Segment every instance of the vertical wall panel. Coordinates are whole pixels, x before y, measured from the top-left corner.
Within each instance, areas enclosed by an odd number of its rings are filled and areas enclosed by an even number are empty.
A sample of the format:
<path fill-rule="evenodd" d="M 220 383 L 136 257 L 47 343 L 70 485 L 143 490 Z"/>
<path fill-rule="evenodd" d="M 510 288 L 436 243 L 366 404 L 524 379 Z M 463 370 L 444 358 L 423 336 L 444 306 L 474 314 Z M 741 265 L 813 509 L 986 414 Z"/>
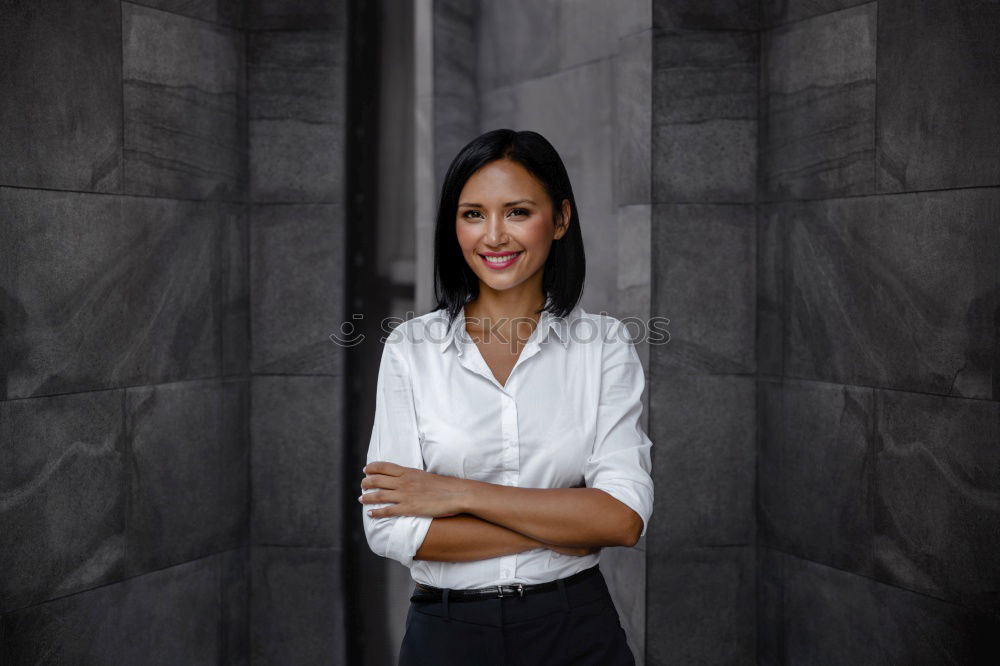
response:
<path fill-rule="evenodd" d="M 124 144 L 125 192 L 135 194 L 195 199 L 241 200 L 246 188 L 246 162 L 244 144 L 244 38 L 240 31 L 126 2 L 122 4 L 124 103 Z"/>
<path fill-rule="evenodd" d="M 760 565 L 758 571 L 758 659 L 765 664 L 860 663 L 993 663 L 1000 660 L 997 632 L 997 403 L 999 395 L 996 316 L 1000 308 L 1000 204 L 998 200 L 997 68 L 1000 18 L 996 3 L 824 0 L 796 2 L 766 1 L 761 100 L 761 199 L 774 202 L 760 208 L 758 360 L 769 379 L 758 381 L 758 505 Z"/>
<path fill-rule="evenodd" d="M 754 32 L 734 31 L 679 31 L 657 30 L 653 43 L 653 199 L 657 202 L 743 202 L 755 202 L 757 126 L 757 36 Z"/>
<path fill-rule="evenodd" d="M 343 200 L 344 138 L 345 33 L 343 25 L 337 24 L 333 30 L 320 32 L 288 31 L 250 32 L 248 52 L 250 171 L 250 191 L 252 200 L 258 202 L 315 202 L 338 203 Z"/>
<path fill-rule="evenodd" d="M 768 31 L 762 44 L 764 89 L 761 99 L 761 194 L 763 199 L 794 199 L 866 194 L 874 191 L 875 75 L 876 2 L 802 21 Z"/>
<path fill-rule="evenodd" d="M 1000 3 L 976 0 L 880 0 L 878 34 L 878 190 L 888 192 L 1000 185 L 1000 125 L 997 121 L 1000 89 Z"/>
<path fill-rule="evenodd" d="M 2 5 L 3 20 L 0 26 L 0 123 L 0 185 L 62 189 L 98 192 L 119 192 L 122 185 L 122 118 L 120 1 L 116 0 L 95 0 L 67 3 L 56 0 L 7 0 Z"/>

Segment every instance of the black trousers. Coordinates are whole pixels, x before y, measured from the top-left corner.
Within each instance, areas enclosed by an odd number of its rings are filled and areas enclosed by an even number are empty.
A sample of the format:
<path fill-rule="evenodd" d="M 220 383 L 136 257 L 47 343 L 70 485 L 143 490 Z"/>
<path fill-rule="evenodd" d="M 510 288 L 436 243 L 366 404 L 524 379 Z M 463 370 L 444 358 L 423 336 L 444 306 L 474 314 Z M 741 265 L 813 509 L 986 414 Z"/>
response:
<path fill-rule="evenodd" d="M 634 666 L 635 662 L 605 580 L 598 570 L 597 575 L 567 586 L 560 578 L 556 589 L 517 596 L 469 601 L 411 601 L 397 666 Z"/>

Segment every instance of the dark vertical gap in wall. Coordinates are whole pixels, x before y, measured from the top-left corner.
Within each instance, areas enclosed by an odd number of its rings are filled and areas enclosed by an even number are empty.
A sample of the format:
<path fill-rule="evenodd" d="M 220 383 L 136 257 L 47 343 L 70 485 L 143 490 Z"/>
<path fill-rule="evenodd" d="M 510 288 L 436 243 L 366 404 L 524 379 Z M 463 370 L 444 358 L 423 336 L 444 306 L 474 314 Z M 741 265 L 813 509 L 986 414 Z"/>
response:
<path fill-rule="evenodd" d="M 121 3 L 118 3 L 118 19 L 120 46 L 118 50 L 119 56 L 119 88 L 120 94 L 119 105 L 121 112 L 121 139 L 119 147 L 120 191 L 123 195 L 127 193 L 127 179 L 126 166 L 124 158 L 125 151 L 126 131 L 125 84 L 124 60 L 125 56 L 125 42 L 124 9 Z"/>
<path fill-rule="evenodd" d="M 344 414 L 342 458 L 344 498 L 353 498 L 355 490 L 359 494 L 370 424 L 369 394 L 374 394 L 373 386 L 380 358 L 378 314 L 388 312 L 390 286 L 381 284 L 376 266 L 377 230 L 375 214 L 378 197 L 378 143 L 380 50 L 379 3 L 374 0 L 350 0 L 347 13 L 348 38 L 345 127 L 345 278 L 346 310 L 342 320 L 354 324 L 353 335 L 363 334 L 365 343 L 345 349 Z M 368 550 L 359 508 L 346 508 L 343 518 L 342 585 L 345 608 L 345 656 L 349 664 L 379 663 L 375 650 L 386 647 L 384 595 L 377 592 L 382 589 L 380 573 L 376 571 Z M 355 313 L 366 315 L 361 319 L 353 319 Z M 346 506 L 355 507 L 350 499 Z"/>
<path fill-rule="evenodd" d="M 754 199 L 755 251 L 754 262 L 755 292 L 753 304 L 754 318 L 754 414 L 754 452 L 753 459 L 754 465 L 752 495 L 753 517 L 753 573 L 754 577 L 753 614 L 754 660 L 759 663 L 761 659 L 762 630 L 760 616 L 762 558 L 759 535 L 759 463 L 761 444 L 763 438 L 761 412 L 763 402 L 761 394 L 760 313 L 760 291 L 762 226 L 760 209 L 762 187 L 761 148 L 761 119 L 763 110 L 762 85 L 766 24 L 763 0 L 758 0 L 755 5 L 756 28 L 753 32 L 756 41 L 754 45 L 756 65 L 755 90 L 756 111 L 755 115 L 754 176 Z"/>
<path fill-rule="evenodd" d="M 876 195 L 880 193 L 878 174 L 878 139 L 879 133 L 878 119 L 879 115 L 878 90 L 878 73 L 879 69 L 878 62 L 879 51 L 878 44 L 878 39 L 879 3 L 875 4 L 875 33 L 874 42 L 875 52 L 874 77 L 874 109 L 872 123 L 873 128 L 872 135 L 872 194 Z"/>
<path fill-rule="evenodd" d="M 120 388 L 120 413 L 121 433 L 119 445 L 123 461 L 123 469 L 121 479 L 124 497 L 122 513 L 122 532 L 123 536 L 122 543 L 122 568 L 127 577 L 129 566 L 129 551 L 128 547 L 130 526 L 129 521 L 129 514 L 131 506 L 132 488 L 132 445 L 131 426 L 127 402 L 128 388 Z"/>
<path fill-rule="evenodd" d="M 878 488 L 877 481 L 878 459 L 882 448 L 881 435 L 879 427 L 882 410 L 882 392 L 874 387 L 867 390 L 871 393 L 872 398 L 871 402 L 872 408 L 870 421 L 867 425 L 867 447 L 868 465 L 871 472 L 867 474 L 867 487 L 868 499 L 866 508 L 866 528 L 871 535 L 875 535 L 875 507 Z M 868 562 L 874 572 L 876 568 L 876 538 L 870 538 L 868 545 Z"/>
<path fill-rule="evenodd" d="M 246 605 L 243 617 L 245 642 L 243 646 L 248 662 L 253 660 L 252 618 L 253 608 L 253 516 L 254 512 L 253 493 L 253 428 L 251 423 L 253 414 L 252 396 L 253 378 L 253 339 L 252 255 L 250 246 L 253 232 L 251 215 L 252 211 L 251 180 L 250 117 L 249 110 L 251 95 L 249 71 L 252 39 L 251 14 L 248 3 L 240 2 L 238 24 L 242 34 L 243 86 L 243 98 L 240 109 L 242 126 L 241 130 L 243 191 L 240 226 L 243 231 L 241 237 L 242 269 L 246 292 L 246 330 L 244 359 L 239 367 L 240 382 L 245 382 L 240 394 L 241 435 L 245 442 L 245 454 L 247 458 L 245 483 L 247 508 L 244 526 L 244 552 L 241 556 L 246 593 Z"/>

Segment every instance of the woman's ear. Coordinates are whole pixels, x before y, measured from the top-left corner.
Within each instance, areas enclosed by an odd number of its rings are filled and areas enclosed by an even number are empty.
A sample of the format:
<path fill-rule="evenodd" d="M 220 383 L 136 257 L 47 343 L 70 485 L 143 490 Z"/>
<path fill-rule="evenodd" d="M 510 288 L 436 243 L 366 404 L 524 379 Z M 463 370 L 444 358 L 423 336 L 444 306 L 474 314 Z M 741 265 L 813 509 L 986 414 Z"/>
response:
<path fill-rule="evenodd" d="M 562 203 L 562 208 L 560 217 L 557 221 L 556 235 L 555 235 L 554 239 L 558 239 L 567 233 L 570 224 L 571 214 L 571 207 L 568 199 L 564 199 Z"/>

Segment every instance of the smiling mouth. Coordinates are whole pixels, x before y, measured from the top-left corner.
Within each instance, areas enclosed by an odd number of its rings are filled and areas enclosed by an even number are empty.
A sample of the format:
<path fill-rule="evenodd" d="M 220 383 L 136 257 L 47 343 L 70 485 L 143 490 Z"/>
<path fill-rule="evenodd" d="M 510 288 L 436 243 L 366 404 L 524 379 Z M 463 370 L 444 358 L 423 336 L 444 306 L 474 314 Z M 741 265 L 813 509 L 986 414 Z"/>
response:
<path fill-rule="evenodd" d="M 479 255 L 487 266 L 491 268 L 504 268 L 514 263 L 524 251 L 518 251 L 518 252 L 506 254 L 495 258 L 489 257 L 481 254 Z"/>

